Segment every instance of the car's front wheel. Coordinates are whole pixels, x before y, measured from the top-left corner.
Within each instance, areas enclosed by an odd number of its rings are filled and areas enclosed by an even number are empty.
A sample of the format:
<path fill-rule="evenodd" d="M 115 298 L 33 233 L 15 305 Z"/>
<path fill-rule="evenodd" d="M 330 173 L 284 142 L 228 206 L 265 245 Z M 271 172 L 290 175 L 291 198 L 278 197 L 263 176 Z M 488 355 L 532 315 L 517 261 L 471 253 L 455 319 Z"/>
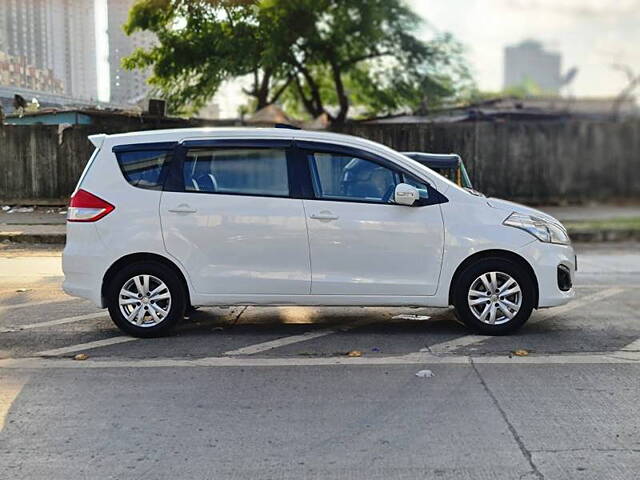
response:
<path fill-rule="evenodd" d="M 460 275 L 456 284 L 453 297 L 454 304 L 458 317 L 470 328 L 481 333 L 492 335 L 501 335 L 510 333 L 520 328 L 529 318 L 535 305 L 535 287 L 534 280 L 526 269 L 514 262 L 501 258 L 486 258 L 469 265 Z"/>
<path fill-rule="evenodd" d="M 106 293 L 109 312 L 113 321 L 120 329 L 129 334 L 138 337 L 154 337 L 167 334 L 184 316 L 186 307 L 186 295 L 181 281 L 171 269 L 161 263 L 149 262 L 140 262 L 127 266 L 114 275 L 109 285 Z"/>

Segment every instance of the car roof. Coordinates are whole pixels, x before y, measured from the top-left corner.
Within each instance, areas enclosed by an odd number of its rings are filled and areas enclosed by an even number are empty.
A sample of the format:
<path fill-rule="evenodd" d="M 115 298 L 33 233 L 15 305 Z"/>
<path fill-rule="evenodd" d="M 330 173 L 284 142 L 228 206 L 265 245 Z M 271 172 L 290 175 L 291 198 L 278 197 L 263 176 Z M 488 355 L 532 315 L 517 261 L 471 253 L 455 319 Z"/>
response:
<path fill-rule="evenodd" d="M 186 139 L 198 139 L 204 137 L 213 137 L 232 138 L 236 137 L 296 139 L 314 141 L 355 142 L 374 145 L 375 143 L 357 136 L 321 131 L 317 131 L 286 128 L 235 127 L 220 127 L 208 128 L 185 128 L 139 131 L 106 135 L 114 145 L 125 143 L 180 141 Z"/>
<path fill-rule="evenodd" d="M 399 152 L 404 155 L 425 165 L 434 168 L 457 168 L 461 160 L 460 156 L 456 154 L 439 154 L 420 152 Z"/>

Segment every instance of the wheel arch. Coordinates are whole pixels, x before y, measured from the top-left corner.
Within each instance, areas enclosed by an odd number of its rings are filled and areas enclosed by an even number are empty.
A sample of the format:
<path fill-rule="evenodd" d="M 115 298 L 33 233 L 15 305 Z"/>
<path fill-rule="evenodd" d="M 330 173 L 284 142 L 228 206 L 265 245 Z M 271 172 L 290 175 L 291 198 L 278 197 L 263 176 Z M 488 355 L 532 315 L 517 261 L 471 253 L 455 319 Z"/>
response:
<path fill-rule="evenodd" d="M 508 260 L 523 267 L 531 277 L 535 289 L 534 296 L 534 308 L 538 308 L 539 298 L 539 287 L 537 277 L 533 268 L 527 260 L 521 256 L 511 251 L 498 249 L 491 249 L 477 252 L 469 256 L 464 260 L 460 264 L 455 271 L 450 283 L 449 288 L 448 300 L 450 305 L 453 304 L 453 297 L 456 285 L 461 274 L 468 266 L 480 260 L 491 258 L 498 258 Z"/>
<path fill-rule="evenodd" d="M 103 276 L 101 288 L 101 299 L 102 307 L 106 306 L 106 289 L 114 275 L 124 266 L 134 263 L 145 262 L 154 262 L 162 264 L 174 271 L 183 285 L 187 301 L 187 305 L 191 305 L 190 290 L 185 276 L 181 269 L 173 262 L 169 259 L 161 255 L 147 252 L 139 252 L 124 256 L 115 261 L 107 270 Z"/>

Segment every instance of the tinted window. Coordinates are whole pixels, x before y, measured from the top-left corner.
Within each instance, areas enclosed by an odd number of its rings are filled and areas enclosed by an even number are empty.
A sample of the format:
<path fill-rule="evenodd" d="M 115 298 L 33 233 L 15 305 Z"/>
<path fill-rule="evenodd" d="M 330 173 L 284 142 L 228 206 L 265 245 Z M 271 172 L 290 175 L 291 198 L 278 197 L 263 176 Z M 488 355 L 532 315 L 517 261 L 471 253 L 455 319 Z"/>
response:
<path fill-rule="evenodd" d="M 231 193 L 252 195 L 283 196 L 289 196 L 289 186 L 286 153 L 283 149 L 242 148 L 217 148 L 215 149 L 193 149 L 188 151 L 185 159 L 183 171 L 185 190 L 209 193 Z"/>
<path fill-rule="evenodd" d="M 317 198 L 332 199 L 357 200 L 388 203 L 393 196 L 394 188 L 400 181 L 397 173 L 386 167 L 371 161 L 344 155 L 332 153 L 315 153 L 309 155 L 309 159 L 315 193 Z"/>
<path fill-rule="evenodd" d="M 142 188 L 153 189 L 160 189 L 162 185 L 161 175 L 163 167 L 170 155 L 170 152 L 163 150 L 150 151 L 123 151 L 116 154 L 120 168 L 127 181 L 132 185 Z"/>

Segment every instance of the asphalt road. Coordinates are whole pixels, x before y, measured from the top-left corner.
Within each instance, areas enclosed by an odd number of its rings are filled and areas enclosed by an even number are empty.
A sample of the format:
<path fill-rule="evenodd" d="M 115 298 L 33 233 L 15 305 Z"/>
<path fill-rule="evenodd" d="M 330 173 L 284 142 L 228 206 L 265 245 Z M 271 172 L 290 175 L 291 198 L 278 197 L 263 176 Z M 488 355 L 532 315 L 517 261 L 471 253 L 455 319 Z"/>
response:
<path fill-rule="evenodd" d="M 48 249 L 0 249 L 0 479 L 368 479 L 636 479 L 640 466 L 640 247 L 636 245 L 579 247 L 578 299 L 566 306 L 537 312 L 517 335 L 495 338 L 471 335 L 447 310 L 356 308 L 253 308 L 201 309 L 184 322 L 173 337 L 142 341 L 121 335 L 104 313 L 84 301 L 66 297 L 60 289 L 59 251 Z M 431 370 L 433 377 L 416 377 L 421 370 Z M 72 360 L 78 352 L 89 355 L 85 361 Z M 528 357 L 513 356 L 517 349 L 528 350 Z M 359 358 L 346 356 L 353 349 L 363 353 Z"/>

